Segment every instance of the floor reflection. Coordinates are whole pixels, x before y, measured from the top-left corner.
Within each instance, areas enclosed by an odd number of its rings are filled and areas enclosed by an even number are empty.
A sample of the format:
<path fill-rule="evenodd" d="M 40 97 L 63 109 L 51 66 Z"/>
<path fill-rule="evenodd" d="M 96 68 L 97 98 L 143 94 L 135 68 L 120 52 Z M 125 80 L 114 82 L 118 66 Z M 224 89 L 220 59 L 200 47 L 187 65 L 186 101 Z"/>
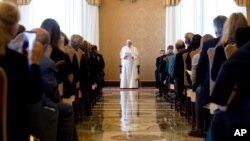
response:
<path fill-rule="evenodd" d="M 125 132 L 127 132 L 127 134 L 132 131 L 137 131 L 139 123 L 138 122 L 139 112 L 138 91 L 122 91 L 120 92 L 120 96 L 121 114 L 121 130 Z"/>
<path fill-rule="evenodd" d="M 80 141 L 167 141 L 201 141 L 205 139 L 195 138 L 189 137 L 187 134 L 190 129 L 191 129 L 191 125 L 174 110 L 170 108 L 170 105 L 162 99 L 157 99 L 155 95 L 155 89 L 150 89 L 128 90 L 119 91 L 115 89 L 111 91 L 104 90 L 104 95 L 102 99 L 95 106 L 93 110 L 93 117 L 85 117 L 82 123 L 77 128 Z"/>

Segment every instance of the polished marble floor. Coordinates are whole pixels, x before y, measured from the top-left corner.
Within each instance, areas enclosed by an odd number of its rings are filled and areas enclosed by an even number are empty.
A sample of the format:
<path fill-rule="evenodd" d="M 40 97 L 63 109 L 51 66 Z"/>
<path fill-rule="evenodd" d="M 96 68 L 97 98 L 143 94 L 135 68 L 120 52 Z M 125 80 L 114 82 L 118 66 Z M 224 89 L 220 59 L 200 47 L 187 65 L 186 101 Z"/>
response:
<path fill-rule="evenodd" d="M 155 94 L 155 89 L 139 89 L 130 90 L 108 89 L 104 90 L 103 98 L 97 103 L 93 109 L 93 116 L 89 117 L 85 117 L 82 123 L 78 125 L 77 129 L 79 138 L 80 141 L 203 141 L 203 138 L 196 138 L 188 136 L 188 132 L 189 132 L 191 128 L 191 124 L 187 122 L 188 121 L 179 115 L 175 110 L 171 109 L 169 104 L 165 102 L 162 98 L 157 98 Z"/>

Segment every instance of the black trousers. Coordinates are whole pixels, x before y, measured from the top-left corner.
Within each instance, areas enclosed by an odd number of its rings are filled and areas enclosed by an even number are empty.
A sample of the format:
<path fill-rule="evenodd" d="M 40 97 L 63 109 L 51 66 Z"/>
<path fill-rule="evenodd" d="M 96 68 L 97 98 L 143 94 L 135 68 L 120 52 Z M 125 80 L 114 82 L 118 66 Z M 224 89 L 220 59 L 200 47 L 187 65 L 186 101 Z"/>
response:
<path fill-rule="evenodd" d="M 74 117 L 73 107 L 71 105 L 63 103 L 59 103 L 58 106 L 59 112 L 58 129 L 57 140 L 60 141 L 76 141 L 78 140 L 76 130 L 75 124 Z"/>

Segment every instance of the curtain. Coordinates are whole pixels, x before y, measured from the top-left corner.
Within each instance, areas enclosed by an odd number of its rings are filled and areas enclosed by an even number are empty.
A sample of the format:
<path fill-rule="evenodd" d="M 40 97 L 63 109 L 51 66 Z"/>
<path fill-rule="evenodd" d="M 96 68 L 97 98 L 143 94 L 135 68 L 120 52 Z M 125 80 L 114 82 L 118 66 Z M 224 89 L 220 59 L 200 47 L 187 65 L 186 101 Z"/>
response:
<path fill-rule="evenodd" d="M 180 39 L 184 40 L 184 36 L 186 32 L 200 33 L 201 31 L 200 26 L 197 25 L 197 23 L 201 22 L 199 18 L 201 17 L 201 12 L 199 12 L 201 8 L 202 7 L 198 6 L 200 3 L 199 1 L 193 0 L 182 0 L 178 5 L 174 6 L 167 6 L 166 9 L 166 47 L 169 45 L 174 45 L 177 40 Z"/>
<path fill-rule="evenodd" d="M 167 47 L 169 45 L 174 45 L 175 41 L 179 38 L 181 38 L 177 36 L 180 35 L 180 18 L 179 7 L 169 6 L 166 9 L 166 38 L 165 42 L 166 40 L 165 47 Z M 174 50 L 175 52 L 175 47 Z"/>
<path fill-rule="evenodd" d="M 181 0 L 163 0 L 163 6 L 174 6 L 178 5 Z"/>
<path fill-rule="evenodd" d="M 99 7 L 90 5 L 84 0 L 32 0 L 29 5 L 22 5 L 18 7 L 21 13 L 21 19 L 20 24 L 24 25 L 28 31 L 34 28 L 40 27 L 41 23 L 47 18 L 52 18 L 56 20 L 59 24 L 62 31 L 70 38 L 72 34 L 78 34 L 82 36 L 86 40 L 92 44 L 99 46 Z"/>
<path fill-rule="evenodd" d="M 15 0 L 18 6 L 19 5 L 27 5 L 32 1 L 30 0 Z"/>
<path fill-rule="evenodd" d="M 228 17 L 234 12 L 242 12 L 246 17 L 246 9 L 245 7 L 237 6 L 233 0 L 181 0 L 181 2 L 176 6 L 167 6 L 166 9 L 166 46 L 170 45 L 174 45 L 177 40 L 180 39 L 184 40 L 184 37 L 185 33 L 190 32 L 197 34 L 199 34 L 202 36 L 205 34 L 210 34 L 214 36 L 215 37 L 213 24 L 213 20 L 216 16 L 220 15 L 224 15 Z M 224 4 L 227 3 L 226 5 Z"/>
<path fill-rule="evenodd" d="M 18 5 L 28 5 L 29 4 L 31 0 L 0 0 L 0 2 L 3 1 L 11 1 L 17 4 Z"/>
<path fill-rule="evenodd" d="M 88 4 L 93 5 L 100 6 L 101 4 L 101 0 L 86 0 Z"/>
<path fill-rule="evenodd" d="M 85 1 L 83 1 L 83 19 L 84 22 L 82 26 L 83 30 L 83 36 L 85 39 L 86 40 L 93 44 L 97 45 L 98 49 L 99 47 L 99 7 L 91 5 L 90 5 Z"/>
<path fill-rule="evenodd" d="M 234 0 L 237 5 L 240 6 L 250 6 L 250 1 L 248 0 Z"/>

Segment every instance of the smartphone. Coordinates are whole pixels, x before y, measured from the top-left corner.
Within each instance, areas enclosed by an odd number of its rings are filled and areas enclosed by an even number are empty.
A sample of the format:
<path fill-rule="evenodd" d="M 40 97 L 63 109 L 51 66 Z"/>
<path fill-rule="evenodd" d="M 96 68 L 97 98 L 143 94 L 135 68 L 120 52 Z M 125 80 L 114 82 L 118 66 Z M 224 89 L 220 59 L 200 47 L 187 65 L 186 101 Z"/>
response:
<path fill-rule="evenodd" d="M 26 47 L 30 50 L 32 50 L 32 49 L 34 45 L 34 43 L 36 39 L 36 32 L 30 31 L 25 31 L 24 34 L 24 43 L 26 43 Z"/>

